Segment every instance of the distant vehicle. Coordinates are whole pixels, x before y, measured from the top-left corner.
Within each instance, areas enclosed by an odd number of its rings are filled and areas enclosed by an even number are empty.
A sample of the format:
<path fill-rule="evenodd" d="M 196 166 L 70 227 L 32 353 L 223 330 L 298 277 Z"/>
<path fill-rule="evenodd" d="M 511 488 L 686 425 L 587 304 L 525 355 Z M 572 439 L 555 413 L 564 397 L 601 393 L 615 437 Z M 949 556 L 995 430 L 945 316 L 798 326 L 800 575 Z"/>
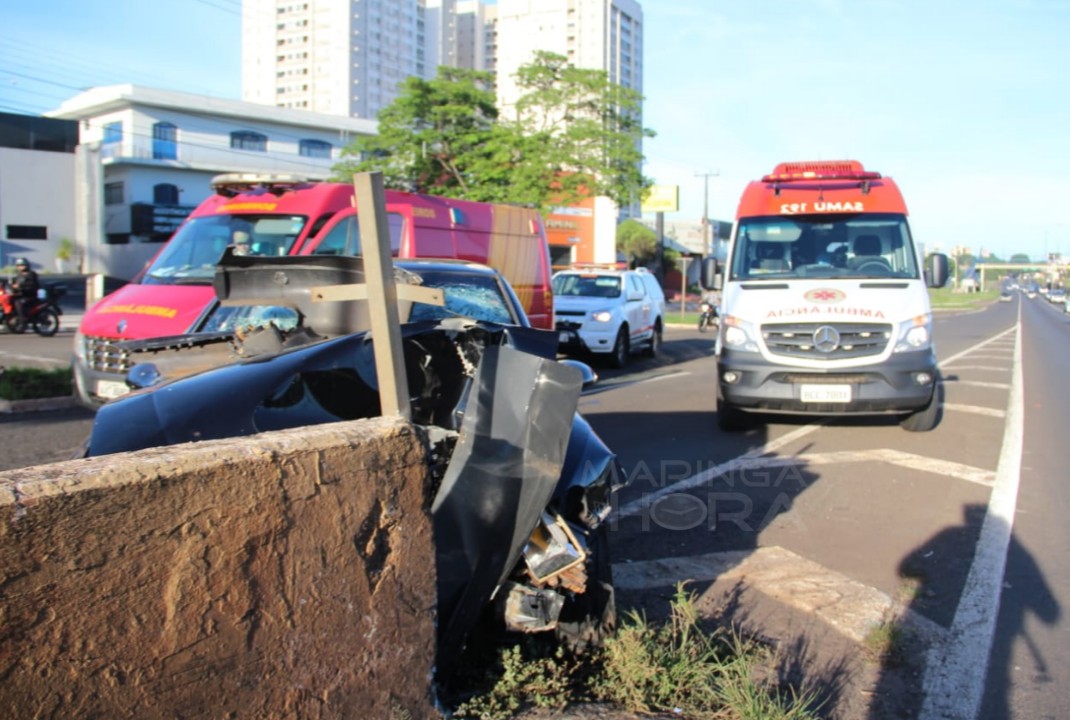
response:
<path fill-rule="evenodd" d="M 1012 293 L 1009 289 L 1004 289 L 1001 293 L 999 299 L 1000 302 L 1010 302 L 1013 298 Z"/>
<path fill-rule="evenodd" d="M 723 270 L 714 258 L 703 262 L 702 282 L 705 290 L 723 289 L 719 310 L 721 319 L 716 348 L 718 379 L 716 416 L 720 430 L 744 431 L 764 414 L 787 413 L 820 416 L 890 415 L 909 431 L 930 431 L 939 419 L 938 370 L 932 335 L 932 314 L 927 287 L 942 287 L 948 279 L 948 256 L 936 253 L 925 259 L 909 228 L 907 208 L 896 182 L 880 173 L 866 170 L 858 160 L 780 163 L 772 172 L 746 186 L 739 203 L 728 257 Z"/>
<path fill-rule="evenodd" d="M 1067 291 L 1063 288 L 1056 288 L 1049 291 L 1048 297 L 1048 301 L 1053 304 L 1060 304 L 1064 303 L 1067 297 Z"/>
<path fill-rule="evenodd" d="M 191 333 L 212 309 L 215 298 L 211 285 L 217 262 L 227 247 L 234 247 L 237 254 L 266 257 L 313 255 L 360 256 L 359 210 L 354 204 L 353 184 L 311 181 L 292 175 L 254 174 L 223 174 L 212 179 L 213 194 L 197 206 L 140 276 L 87 309 L 75 338 L 73 367 L 77 398 L 92 408 L 127 391 L 123 377 L 129 367 L 115 344 L 124 341 Z M 516 292 L 533 327 L 552 328 L 551 264 L 544 224 L 536 209 L 386 190 L 385 199 L 392 254 L 398 258 L 456 258 L 486 264 L 499 270 Z"/>
<path fill-rule="evenodd" d="M 553 278 L 555 328 L 559 337 L 559 351 L 572 355 L 584 354 L 605 358 L 615 367 L 625 367 L 631 354 L 641 348 L 650 356 L 656 356 L 661 347 L 665 312 L 665 297 L 655 276 L 644 268 L 632 270 L 590 265 L 559 271 Z"/>
<path fill-rule="evenodd" d="M 398 301 L 413 423 L 430 428 L 436 484 L 428 498 L 435 536 L 438 595 L 439 667 L 449 667 L 482 615 L 515 632 L 553 632 L 573 647 L 597 641 L 615 625 L 615 608 L 606 520 L 624 476 L 616 458 L 574 408 L 583 377 L 556 361 L 556 335 L 531 327 L 518 300 L 498 272 L 474 263 L 408 260 L 395 263 L 396 282 L 443 290 L 444 306 Z M 237 314 L 227 314 L 219 326 L 231 324 L 231 331 L 146 340 L 135 354 L 148 361 L 131 368 L 131 382 L 144 386 L 99 408 L 85 454 L 92 456 L 375 416 L 381 413 L 372 339 L 366 331 L 364 300 L 318 303 L 309 300 L 309 288 L 363 282 L 363 260 L 351 257 L 234 258 L 229 253 L 221 260 L 217 286 L 229 289 L 223 301 L 263 297 L 280 288 L 279 277 L 286 277 L 287 301 L 275 306 L 240 305 L 246 318 L 279 319 L 237 329 Z M 171 361 L 212 368 L 171 381 L 164 370 Z M 483 613 L 493 597 L 497 613 Z M 212 352 L 213 343 L 229 350 Z"/>

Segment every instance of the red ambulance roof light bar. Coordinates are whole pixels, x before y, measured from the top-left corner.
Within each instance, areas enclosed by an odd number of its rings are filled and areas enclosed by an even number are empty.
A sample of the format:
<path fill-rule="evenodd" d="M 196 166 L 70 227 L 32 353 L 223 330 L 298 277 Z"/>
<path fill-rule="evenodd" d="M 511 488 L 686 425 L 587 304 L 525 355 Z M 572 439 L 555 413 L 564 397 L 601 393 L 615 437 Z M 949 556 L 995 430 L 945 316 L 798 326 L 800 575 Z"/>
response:
<path fill-rule="evenodd" d="M 228 197 L 233 197 L 242 192 L 248 192 L 257 188 L 263 188 L 268 192 L 277 195 L 300 186 L 309 184 L 309 179 L 305 177 L 291 174 L 265 173 L 229 173 L 214 176 L 210 182 L 211 188 L 218 194 Z"/>
<path fill-rule="evenodd" d="M 852 160 L 842 161 L 823 161 L 791 162 L 778 164 L 772 173 L 764 176 L 761 182 L 774 183 L 820 180 L 859 180 L 863 181 L 881 179 L 881 173 L 865 170 L 860 162 Z"/>

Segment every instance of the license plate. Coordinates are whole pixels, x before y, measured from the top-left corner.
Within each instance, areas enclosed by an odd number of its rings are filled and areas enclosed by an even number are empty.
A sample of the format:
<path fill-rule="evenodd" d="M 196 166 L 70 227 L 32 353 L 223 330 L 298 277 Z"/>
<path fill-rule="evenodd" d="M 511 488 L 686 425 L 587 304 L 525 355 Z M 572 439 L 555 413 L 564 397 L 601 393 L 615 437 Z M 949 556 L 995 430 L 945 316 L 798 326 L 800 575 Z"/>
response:
<path fill-rule="evenodd" d="M 96 393 L 99 397 L 107 399 L 113 399 L 129 393 L 129 389 L 125 382 L 105 380 L 99 380 L 96 386 Z"/>
<path fill-rule="evenodd" d="M 851 401 L 851 385 L 800 385 L 800 398 L 802 402 L 825 403 L 847 403 Z"/>

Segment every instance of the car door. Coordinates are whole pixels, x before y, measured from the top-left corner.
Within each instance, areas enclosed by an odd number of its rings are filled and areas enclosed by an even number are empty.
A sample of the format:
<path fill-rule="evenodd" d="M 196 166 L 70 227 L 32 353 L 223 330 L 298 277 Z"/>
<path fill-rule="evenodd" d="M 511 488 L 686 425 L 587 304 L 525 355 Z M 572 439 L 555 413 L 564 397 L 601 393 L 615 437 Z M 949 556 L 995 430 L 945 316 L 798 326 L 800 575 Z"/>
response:
<path fill-rule="evenodd" d="M 645 338 L 649 333 L 651 325 L 650 317 L 652 308 L 652 302 L 643 284 L 635 274 L 628 274 L 625 285 L 626 301 L 626 310 L 630 331 L 630 337 L 633 342 Z"/>

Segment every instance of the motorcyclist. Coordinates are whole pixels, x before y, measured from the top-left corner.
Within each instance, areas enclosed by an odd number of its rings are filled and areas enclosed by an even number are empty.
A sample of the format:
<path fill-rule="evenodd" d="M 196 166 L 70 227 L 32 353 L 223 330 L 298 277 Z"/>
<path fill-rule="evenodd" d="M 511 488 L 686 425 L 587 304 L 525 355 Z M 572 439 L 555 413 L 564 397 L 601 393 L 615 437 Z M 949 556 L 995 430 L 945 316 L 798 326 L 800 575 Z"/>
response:
<path fill-rule="evenodd" d="M 18 258 L 15 263 L 17 273 L 10 286 L 16 313 L 19 319 L 18 332 L 22 331 L 27 327 L 29 319 L 29 312 L 32 306 L 36 302 L 40 283 L 37 273 L 32 269 L 25 258 Z"/>

